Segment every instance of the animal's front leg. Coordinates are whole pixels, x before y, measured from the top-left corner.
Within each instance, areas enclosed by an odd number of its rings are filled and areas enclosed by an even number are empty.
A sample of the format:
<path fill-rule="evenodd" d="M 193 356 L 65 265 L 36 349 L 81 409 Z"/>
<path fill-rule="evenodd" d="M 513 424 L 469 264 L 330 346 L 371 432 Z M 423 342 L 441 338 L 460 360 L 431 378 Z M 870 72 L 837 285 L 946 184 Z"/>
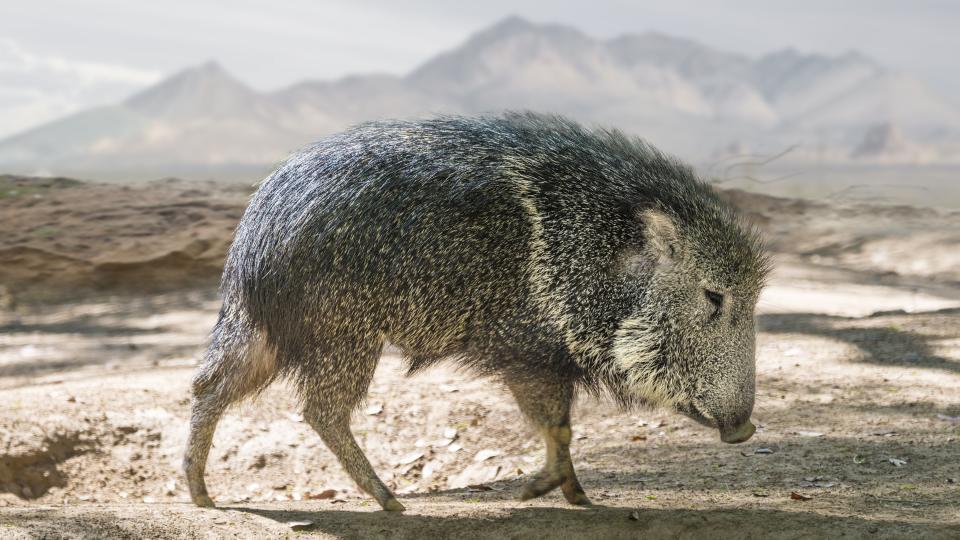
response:
<path fill-rule="evenodd" d="M 543 495 L 560 486 L 566 499 L 571 504 L 586 505 L 590 502 L 576 476 L 571 459 L 569 448 L 572 436 L 570 425 L 570 409 L 573 398 L 573 384 L 554 375 L 539 374 L 526 377 L 520 381 L 514 380 L 506 382 L 516 399 L 522 412 L 534 423 L 544 437 L 546 448 L 546 462 L 543 469 L 525 486 L 520 500 L 526 500 Z"/>

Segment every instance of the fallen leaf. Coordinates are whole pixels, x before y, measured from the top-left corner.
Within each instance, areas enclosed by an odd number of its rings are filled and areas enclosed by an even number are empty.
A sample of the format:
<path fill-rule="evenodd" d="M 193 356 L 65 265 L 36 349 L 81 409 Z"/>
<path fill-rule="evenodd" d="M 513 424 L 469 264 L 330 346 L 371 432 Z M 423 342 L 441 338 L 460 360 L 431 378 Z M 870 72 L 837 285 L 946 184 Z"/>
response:
<path fill-rule="evenodd" d="M 640 515 L 638 511 L 632 511 L 629 515 L 629 519 L 635 521 L 639 521 L 640 519 Z"/>
<path fill-rule="evenodd" d="M 812 497 L 801 494 L 797 492 L 791 492 L 790 497 L 793 500 L 804 501 L 808 501 L 812 499 Z"/>
<path fill-rule="evenodd" d="M 481 462 L 501 454 L 500 450 L 486 449 L 478 451 L 474 458 L 474 462 Z"/>
<path fill-rule="evenodd" d="M 635 435 L 631 437 L 631 441 L 635 442 L 640 441 L 644 441 L 648 438 L 644 435 Z"/>
<path fill-rule="evenodd" d="M 289 528 L 294 531 L 303 531 L 308 529 L 313 526 L 314 522 L 307 520 L 303 520 L 299 521 L 290 521 L 286 523 Z"/>
<path fill-rule="evenodd" d="M 329 499 L 333 498 L 336 494 L 336 490 L 332 489 L 328 489 L 319 493 L 305 492 L 304 497 L 308 499 L 318 500 Z"/>

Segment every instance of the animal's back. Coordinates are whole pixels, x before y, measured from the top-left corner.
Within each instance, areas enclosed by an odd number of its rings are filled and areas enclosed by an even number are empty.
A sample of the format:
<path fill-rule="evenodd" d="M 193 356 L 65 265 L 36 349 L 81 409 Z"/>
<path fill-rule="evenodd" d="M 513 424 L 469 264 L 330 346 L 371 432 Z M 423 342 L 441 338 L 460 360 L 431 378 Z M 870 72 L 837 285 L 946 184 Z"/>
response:
<path fill-rule="evenodd" d="M 243 217 L 229 256 L 223 284 L 225 298 L 239 302 L 278 345 L 287 349 L 323 348 L 324 342 L 346 334 L 379 333 L 418 356 L 439 356 L 460 351 L 468 335 L 477 339 L 491 316 L 518 316 L 528 281 L 526 273 L 529 224 L 517 197 L 515 181 L 504 174 L 504 160 L 510 158 L 516 135 L 507 124 L 458 118 L 416 123 L 397 122 L 369 124 L 324 140 L 293 157 L 264 182 Z"/>

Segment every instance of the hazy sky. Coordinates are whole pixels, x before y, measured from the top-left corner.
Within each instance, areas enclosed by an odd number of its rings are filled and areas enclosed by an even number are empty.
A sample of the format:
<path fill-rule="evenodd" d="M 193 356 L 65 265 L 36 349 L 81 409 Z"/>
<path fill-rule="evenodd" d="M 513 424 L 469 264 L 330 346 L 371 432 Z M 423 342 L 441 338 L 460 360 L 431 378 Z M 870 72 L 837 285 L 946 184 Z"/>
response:
<path fill-rule="evenodd" d="M 306 78 L 333 78 L 347 74 L 375 72 L 405 73 L 436 52 L 456 46 L 470 34 L 514 13 L 534 21 L 570 24 L 598 38 L 651 30 L 694 39 L 717 48 L 757 55 L 789 46 L 808 52 L 839 53 L 856 48 L 886 65 L 914 73 L 954 102 L 960 102 L 960 62 L 955 58 L 960 48 L 960 2 L 945 0 L 839 0 L 642 1 L 614 0 L 531 2 L 488 0 L 480 2 L 357 0 L 225 1 L 171 0 L 152 2 L 129 0 L 7 0 L 0 3 L 0 135 L 94 104 L 113 102 L 137 88 L 184 67 L 212 59 L 257 89 L 272 89 Z"/>

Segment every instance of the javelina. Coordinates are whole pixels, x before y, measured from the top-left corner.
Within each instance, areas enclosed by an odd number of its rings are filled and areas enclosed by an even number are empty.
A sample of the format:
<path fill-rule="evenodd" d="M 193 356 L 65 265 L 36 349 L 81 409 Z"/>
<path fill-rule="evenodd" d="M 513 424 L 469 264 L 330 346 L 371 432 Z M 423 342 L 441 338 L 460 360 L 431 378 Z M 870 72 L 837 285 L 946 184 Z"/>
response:
<path fill-rule="evenodd" d="M 370 123 L 327 138 L 292 157 L 262 183 L 239 224 L 222 279 L 223 303 L 208 352 L 193 382 L 194 399 L 189 440 L 184 465 L 194 503 L 212 506 L 202 474 L 217 421 L 227 406 L 285 376 L 298 390 L 304 416 L 360 487 L 388 511 L 404 509 L 373 470 L 349 429 L 350 414 L 363 401 L 386 340 L 403 350 L 412 374 L 445 358 L 503 382 L 546 440 L 547 464 L 525 487 L 521 498 L 537 497 L 559 486 L 571 504 L 589 503 L 573 469 L 570 454 L 570 406 L 578 389 L 608 394 L 624 406 L 667 405 L 720 432 L 723 442 L 740 442 L 752 436 L 751 414 L 754 400 L 754 308 L 768 266 L 757 235 L 740 224 L 733 211 L 687 167 L 616 131 L 589 130 L 563 118 L 511 113 L 496 117 Z"/>

